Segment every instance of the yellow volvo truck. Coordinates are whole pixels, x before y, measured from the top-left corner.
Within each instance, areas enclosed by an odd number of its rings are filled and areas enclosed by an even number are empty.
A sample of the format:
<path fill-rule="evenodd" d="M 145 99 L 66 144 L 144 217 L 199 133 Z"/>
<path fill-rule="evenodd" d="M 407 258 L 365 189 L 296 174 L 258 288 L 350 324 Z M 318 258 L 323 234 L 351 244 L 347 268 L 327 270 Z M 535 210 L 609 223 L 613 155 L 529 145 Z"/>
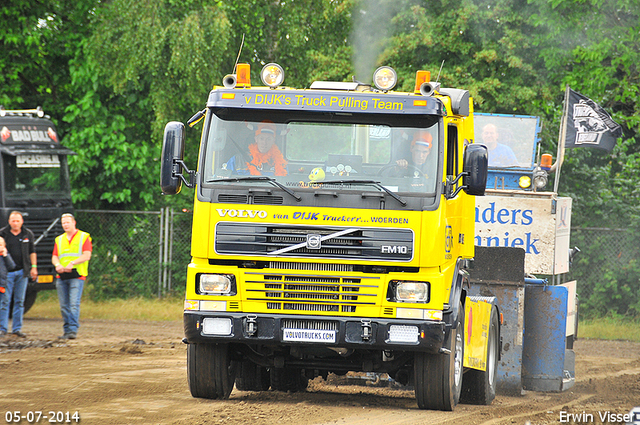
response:
<path fill-rule="evenodd" d="M 252 86 L 248 65 L 242 64 L 210 92 L 205 109 L 190 118 L 189 126 L 204 121 L 197 170 L 192 170 L 183 162 L 185 124 L 171 121 L 165 128 L 160 184 L 164 194 L 177 194 L 183 184 L 195 188 L 191 260 L 188 266 L 184 312 L 189 388 L 194 397 L 227 399 L 235 383 L 238 390 L 301 391 L 313 377 L 352 371 L 386 373 L 400 383 L 413 385 L 420 409 L 452 410 L 460 400 L 489 405 L 494 400 L 500 345 L 500 312 L 496 297 L 470 293 L 468 268 L 474 255 L 475 196 L 484 194 L 487 175 L 487 148 L 474 142 L 473 102 L 467 90 L 443 88 L 424 71 L 417 72 L 414 92 L 393 92 L 397 77 L 394 69 L 384 66 L 375 71 L 372 85 L 355 82 L 315 82 L 307 90 L 284 87 L 284 71 L 278 64 L 268 64 L 261 72 L 262 87 Z"/>

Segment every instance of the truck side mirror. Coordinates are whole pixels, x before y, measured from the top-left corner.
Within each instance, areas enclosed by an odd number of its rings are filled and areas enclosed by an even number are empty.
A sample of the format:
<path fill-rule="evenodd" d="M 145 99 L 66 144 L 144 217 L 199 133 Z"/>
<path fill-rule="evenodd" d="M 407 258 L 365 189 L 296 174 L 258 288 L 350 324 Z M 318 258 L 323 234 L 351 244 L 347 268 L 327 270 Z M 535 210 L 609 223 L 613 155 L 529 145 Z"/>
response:
<path fill-rule="evenodd" d="M 181 170 L 182 162 L 184 155 L 185 125 L 180 122 L 172 121 L 167 124 L 164 131 L 161 166 L 160 184 L 163 194 L 168 195 L 173 195 L 179 193 L 182 187 Z"/>
<path fill-rule="evenodd" d="M 465 174 L 463 178 L 463 187 L 466 194 L 478 196 L 484 196 L 486 186 L 488 171 L 488 151 L 485 145 L 477 144 L 471 144 L 466 147 L 464 155 L 464 161 L 463 170 Z"/>

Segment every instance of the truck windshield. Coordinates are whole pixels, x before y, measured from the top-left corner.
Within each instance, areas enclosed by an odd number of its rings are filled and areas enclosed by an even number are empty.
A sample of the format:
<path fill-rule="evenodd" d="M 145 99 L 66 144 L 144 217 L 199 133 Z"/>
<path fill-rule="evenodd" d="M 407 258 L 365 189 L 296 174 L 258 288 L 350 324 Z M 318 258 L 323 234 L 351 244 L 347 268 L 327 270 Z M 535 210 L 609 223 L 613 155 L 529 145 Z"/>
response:
<path fill-rule="evenodd" d="M 477 142 L 485 145 L 488 149 L 489 168 L 502 169 L 519 168 L 533 169 L 540 130 L 539 118 L 534 116 L 524 116 L 476 113 L 474 119 L 474 128 Z"/>
<path fill-rule="evenodd" d="M 414 193 L 419 194 L 434 193 L 436 189 L 440 138 L 437 118 L 411 120 L 403 117 L 401 125 L 377 122 L 371 117 L 358 124 L 351 115 L 342 117 L 336 114 L 290 116 L 279 120 L 260 119 L 248 120 L 223 119 L 215 114 L 210 114 L 207 128 L 204 133 L 204 154 L 202 159 L 203 185 L 245 182 L 254 185 L 256 180 L 241 180 L 237 176 L 270 176 L 280 184 L 298 191 L 306 188 L 329 187 L 336 191 L 354 189 L 359 181 L 370 187 L 372 182 L 381 184 L 385 191 Z"/>
<path fill-rule="evenodd" d="M 69 192 L 69 184 L 66 169 L 66 157 L 61 162 L 60 155 L 38 155 L 34 154 L 28 155 L 19 155 L 15 156 L 11 155 L 3 154 L 4 186 L 5 192 L 8 197 L 49 197 L 52 193 Z"/>

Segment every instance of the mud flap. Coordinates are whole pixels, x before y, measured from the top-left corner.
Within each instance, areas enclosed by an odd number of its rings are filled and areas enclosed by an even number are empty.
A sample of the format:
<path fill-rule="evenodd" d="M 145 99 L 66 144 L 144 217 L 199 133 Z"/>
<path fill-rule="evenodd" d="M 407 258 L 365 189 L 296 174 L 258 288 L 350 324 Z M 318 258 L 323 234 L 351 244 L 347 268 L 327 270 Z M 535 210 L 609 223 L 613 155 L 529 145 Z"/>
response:
<path fill-rule="evenodd" d="M 500 394 L 520 394 L 522 390 L 522 381 L 521 376 L 522 362 L 524 310 L 525 299 L 524 258 L 525 254 L 524 250 L 519 248 L 493 247 L 480 247 L 476 246 L 474 266 L 469 270 L 471 286 L 468 295 L 475 296 L 495 297 L 503 320 L 500 328 L 501 348 L 500 360 L 498 364 L 496 389 Z"/>
<path fill-rule="evenodd" d="M 522 378 L 523 388 L 527 390 L 540 391 L 562 391 L 571 387 L 575 382 L 575 357 L 573 351 L 566 349 L 566 330 L 568 299 L 568 293 L 567 288 L 560 286 L 537 285 L 527 284 L 525 288 L 525 323 L 523 347 Z"/>

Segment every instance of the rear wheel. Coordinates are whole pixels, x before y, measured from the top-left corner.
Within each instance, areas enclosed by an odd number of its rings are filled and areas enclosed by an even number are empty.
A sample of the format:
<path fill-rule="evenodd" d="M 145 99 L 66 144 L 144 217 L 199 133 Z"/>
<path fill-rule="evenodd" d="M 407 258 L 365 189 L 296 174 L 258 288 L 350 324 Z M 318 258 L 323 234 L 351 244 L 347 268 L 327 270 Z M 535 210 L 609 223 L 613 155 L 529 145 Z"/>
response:
<path fill-rule="evenodd" d="M 464 311 L 463 306 L 460 302 L 458 318 L 455 324 L 455 329 L 451 329 L 443 347 L 451 351 L 449 354 L 438 354 L 416 353 L 414 357 L 414 367 L 415 395 L 420 409 L 427 409 L 451 411 L 459 402 L 461 390 L 463 367 L 463 351 L 464 331 L 462 327 Z"/>
<path fill-rule="evenodd" d="M 499 354 L 499 323 L 497 309 L 494 307 L 491 314 L 491 318 L 487 348 L 487 362 L 485 371 L 471 369 L 466 372 L 464 376 L 461 398 L 461 402 L 472 404 L 490 405 L 495 398 L 498 362 Z"/>
<path fill-rule="evenodd" d="M 271 388 L 276 391 L 280 391 L 284 392 L 288 391 L 293 392 L 297 392 L 306 390 L 308 383 L 308 378 L 302 374 L 302 370 L 295 368 L 272 368 L 270 371 L 270 378 Z"/>
<path fill-rule="evenodd" d="M 37 291 L 33 290 L 34 291 L 27 290 L 25 297 L 24 304 L 24 309 L 23 313 L 27 313 L 34 304 L 36 300 L 37 296 Z"/>
<path fill-rule="evenodd" d="M 238 369 L 235 380 L 236 388 L 241 391 L 265 391 L 269 389 L 270 385 L 270 374 L 267 368 L 258 365 L 248 360 L 238 363 Z"/>
<path fill-rule="evenodd" d="M 23 305 L 23 314 L 26 314 L 34 304 L 36 300 L 37 296 L 37 291 L 33 290 L 34 291 L 27 289 Z M 13 303 L 14 305 L 13 298 L 10 303 L 9 310 L 9 317 L 11 318 L 13 317 L 12 312 L 13 314 Z"/>
<path fill-rule="evenodd" d="M 189 344 L 187 348 L 187 360 L 188 366 L 187 371 L 189 388 L 193 397 L 213 399 L 227 399 L 232 391 L 235 379 L 235 369 L 236 363 L 230 360 L 228 344 Z"/>

